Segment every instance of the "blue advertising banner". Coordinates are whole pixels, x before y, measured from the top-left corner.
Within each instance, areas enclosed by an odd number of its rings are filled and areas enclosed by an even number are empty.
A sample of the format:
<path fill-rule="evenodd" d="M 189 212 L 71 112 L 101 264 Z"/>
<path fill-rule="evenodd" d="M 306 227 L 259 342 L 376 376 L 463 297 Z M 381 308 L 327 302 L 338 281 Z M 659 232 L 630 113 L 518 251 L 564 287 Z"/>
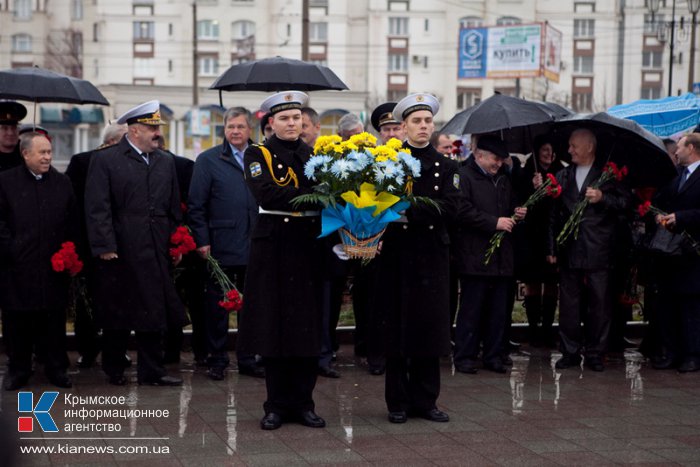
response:
<path fill-rule="evenodd" d="M 469 28 L 460 30 L 459 47 L 459 59 L 458 78 L 481 78 L 486 77 L 487 55 L 486 57 L 487 47 L 487 28 Z"/>

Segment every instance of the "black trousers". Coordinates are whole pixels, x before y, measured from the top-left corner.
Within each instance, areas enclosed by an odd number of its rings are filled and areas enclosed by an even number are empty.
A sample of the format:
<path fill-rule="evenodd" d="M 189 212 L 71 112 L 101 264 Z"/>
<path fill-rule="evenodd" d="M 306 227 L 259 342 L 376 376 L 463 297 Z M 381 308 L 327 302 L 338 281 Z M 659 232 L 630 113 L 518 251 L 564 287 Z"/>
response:
<path fill-rule="evenodd" d="M 387 357 L 386 362 L 385 389 L 385 395 L 388 411 L 392 412 L 403 411 L 427 411 L 436 408 L 436 402 L 440 392 L 440 376 L 439 357 Z"/>
<path fill-rule="evenodd" d="M 272 412 L 276 413 L 284 417 L 296 417 L 303 411 L 314 410 L 313 391 L 316 385 L 318 357 L 298 357 L 276 358 L 266 357 L 262 360 L 265 366 L 266 376 L 267 399 L 264 404 L 264 410 L 266 414 Z"/>
<path fill-rule="evenodd" d="M 193 252 L 185 257 L 180 265 L 182 269 L 175 280 L 176 289 L 188 312 L 192 327 L 192 332 L 190 341 L 195 360 L 205 359 L 207 355 L 207 350 L 205 324 L 205 285 L 208 274 L 206 270 L 206 263 L 203 259 L 196 257 Z M 183 329 L 180 324 L 168 323 L 168 328 L 164 337 L 164 359 L 168 362 L 179 362 L 184 339 Z"/>
<path fill-rule="evenodd" d="M 700 360 L 700 294 L 680 294 L 663 286 L 658 293 L 663 304 L 658 313 L 658 324 L 660 332 L 663 352 L 667 357 L 680 360 L 689 358 Z"/>
<path fill-rule="evenodd" d="M 48 376 L 56 375 L 65 372 L 68 366 L 68 360 L 66 352 L 66 318 L 64 310 L 47 310 L 3 310 L 2 315 L 4 339 L 8 356 L 8 373 L 12 375 L 20 375 L 29 376 L 32 371 L 32 355 L 35 347 L 44 349 L 43 356 L 45 371 Z"/>
<path fill-rule="evenodd" d="M 155 380 L 167 374 L 162 364 L 162 332 L 142 332 L 136 331 L 137 355 L 137 373 L 139 381 L 150 381 Z M 130 330 L 103 330 L 102 340 L 103 344 L 102 357 L 102 369 L 109 377 L 122 375 L 126 366 L 125 356 L 127 349 Z"/>
<path fill-rule="evenodd" d="M 560 275 L 560 306 L 559 327 L 562 353 L 577 354 L 585 347 L 586 356 L 602 356 L 607 349 L 612 313 L 612 296 L 609 269 L 587 270 L 562 268 Z M 580 326 L 584 321 L 584 329 Z"/>
<path fill-rule="evenodd" d="M 97 356 L 100 350 L 99 329 L 95 322 L 94 317 L 96 314 L 96 304 L 94 299 L 89 302 L 90 310 L 82 297 L 78 297 L 76 301 L 74 327 L 76 345 L 78 353 L 87 361 L 93 361 Z M 86 292 L 91 297 L 95 297 L 95 280 L 92 268 L 86 268 L 85 277 Z"/>

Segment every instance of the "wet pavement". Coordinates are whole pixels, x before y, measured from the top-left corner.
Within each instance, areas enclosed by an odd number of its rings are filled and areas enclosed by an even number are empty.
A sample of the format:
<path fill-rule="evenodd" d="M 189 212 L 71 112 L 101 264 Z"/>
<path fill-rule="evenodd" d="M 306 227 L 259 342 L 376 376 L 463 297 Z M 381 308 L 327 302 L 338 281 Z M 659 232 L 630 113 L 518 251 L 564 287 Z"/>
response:
<path fill-rule="evenodd" d="M 204 370 L 193 365 L 189 354 L 183 354 L 183 363 L 169 366 L 172 373 L 178 372 L 186 384 L 177 388 L 137 386 L 133 367 L 128 373 L 133 381 L 126 387 L 108 386 L 99 369 L 71 370 L 75 388 L 61 391 L 50 412 L 59 428 L 59 433 L 42 433 L 35 423 L 34 431 L 22 435 L 21 447 L 54 447 L 54 453 L 18 453 L 19 465 L 146 465 L 150 466 L 287 465 L 479 465 L 608 465 L 619 464 L 700 465 L 700 373 L 688 374 L 654 370 L 634 350 L 609 357 L 605 372 L 595 373 L 587 369 L 553 370 L 558 353 L 536 350 L 513 355 L 514 367 L 506 376 L 481 370 L 477 375 L 454 374 L 449 360 L 442 361 L 442 391 L 438 406 L 451 415 L 450 423 L 436 423 L 412 418 L 400 425 L 388 423 L 383 398 L 383 377 L 369 375 L 360 359 L 353 358 L 351 346 L 343 346 L 336 367 L 343 374 L 340 379 L 319 378 L 315 393 L 318 414 L 327 420 L 327 428 L 314 429 L 288 423 L 275 431 L 262 431 L 259 427 L 265 393 L 264 380 L 239 375 L 232 368 L 223 382 L 208 380 Z M 119 417 L 82 420 L 65 409 L 118 409 L 141 415 L 168 410 L 168 416 Z M 0 408 L 13 424 L 18 415 L 17 394 L 4 391 L 0 393 Z M 113 396 L 112 402 L 123 396 L 121 404 L 66 404 L 68 397 Z M 64 431 L 66 423 L 120 425 L 120 431 Z M 35 375 L 29 387 L 36 403 L 42 391 L 54 390 L 40 373 Z"/>

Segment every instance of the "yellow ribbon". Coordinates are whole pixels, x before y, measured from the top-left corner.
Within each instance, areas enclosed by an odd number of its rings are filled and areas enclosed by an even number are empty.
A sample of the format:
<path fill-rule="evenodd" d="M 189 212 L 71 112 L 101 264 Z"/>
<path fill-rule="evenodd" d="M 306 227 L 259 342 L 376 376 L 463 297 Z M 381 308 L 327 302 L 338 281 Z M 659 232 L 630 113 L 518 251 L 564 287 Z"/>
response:
<path fill-rule="evenodd" d="M 376 207 L 373 216 L 376 216 L 385 210 L 398 202 L 400 198 L 387 192 L 383 192 L 377 193 L 374 185 L 369 183 L 364 183 L 361 185 L 359 195 L 353 191 L 348 191 L 341 194 L 341 198 L 359 209 L 374 206 Z"/>

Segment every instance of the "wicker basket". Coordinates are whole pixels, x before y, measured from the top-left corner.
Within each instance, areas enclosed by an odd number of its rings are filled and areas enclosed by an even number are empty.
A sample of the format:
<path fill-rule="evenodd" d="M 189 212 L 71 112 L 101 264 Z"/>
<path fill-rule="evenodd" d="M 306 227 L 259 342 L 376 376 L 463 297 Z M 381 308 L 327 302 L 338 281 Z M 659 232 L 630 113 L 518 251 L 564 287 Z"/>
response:
<path fill-rule="evenodd" d="M 349 258 L 367 260 L 373 259 L 376 255 L 380 240 L 383 234 L 386 229 L 382 229 L 379 233 L 365 238 L 360 235 L 356 236 L 345 228 L 340 228 L 339 232 L 344 249 Z"/>

